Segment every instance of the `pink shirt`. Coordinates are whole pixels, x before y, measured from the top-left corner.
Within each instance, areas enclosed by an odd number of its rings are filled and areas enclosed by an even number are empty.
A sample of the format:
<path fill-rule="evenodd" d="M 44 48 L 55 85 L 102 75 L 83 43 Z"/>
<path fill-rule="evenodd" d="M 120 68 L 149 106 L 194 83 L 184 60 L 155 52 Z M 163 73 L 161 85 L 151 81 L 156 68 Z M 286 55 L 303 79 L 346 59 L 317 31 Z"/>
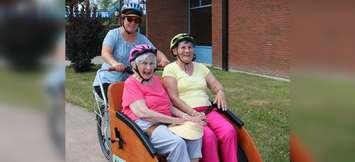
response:
<path fill-rule="evenodd" d="M 129 106 L 131 104 L 135 101 L 140 100 L 144 100 L 148 108 L 152 110 L 166 115 L 171 116 L 170 108 L 171 104 L 170 99 L 167 93 L 163 87 L 160 78 L 157 76 L 153 76 L 152 80 L 153 81 L 147 84 L 143 84 L 132 76 L 130 76 L 125 82 L 122 99 L 122 108 L 123 106 L 122 112 L 134 121 L 138 119 L 138 118 L 131 110 Z"/>

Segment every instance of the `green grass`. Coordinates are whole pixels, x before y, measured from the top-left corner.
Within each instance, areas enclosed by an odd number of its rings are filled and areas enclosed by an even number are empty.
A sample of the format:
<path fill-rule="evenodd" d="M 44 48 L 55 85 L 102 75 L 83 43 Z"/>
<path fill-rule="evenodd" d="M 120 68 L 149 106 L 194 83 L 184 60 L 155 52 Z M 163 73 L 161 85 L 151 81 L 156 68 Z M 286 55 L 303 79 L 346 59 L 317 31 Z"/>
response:
<path fill-rule="evenodd" d="M 24 108 L 29 108 L 34 110 L 45 111 L 47 108 L 45 104 L 44 96 L 45 90 L 43 86 L 43 72 L 18 72 L 3 68 L 0 71 L 0 102 L 4 104 L 8 104 L 19 107 Z"/>
<path fill-rule="evenodd" d="M 284 162 L 289 161 L 288 141 L 289 129 L 289 124 L 288 120 L 290 101 L 289 82 L 280 81 L 244 74 L 231 72 L 227 72 L 211 68 L 212 73 L 221 81 L 225 88 L 227 99 L 229 103 L 229 108 L 245 121 L 245 127 L 254 139 L 257 146 L 262 155 L 263 161 L 268 162 Z M 91 111 L 96 106 L 92 96 L 92 82 L 95 76 L 95 71 L 84 73 L 74 73 L 72 69 L 68 68 L 66 70 L 66 100 L 70 102 L 84 107 Z"/>
<path fill-rule="evenodd" d="M 315 160 L 314 161 L 330 162 L 335 161 L 344 161 L 346 162 L 355 161 L 353 154 L 355 147 L 355 120 L 354 116 L 355 112 L 354 108 L 355 104 L 354 95 L 355 97 L 355 83 L 353 79 L 336 77 L 326 74 L 321 75 L 299 74 L 294 76 L 293 75 L 292 91 L 294 96 L 293 98 L 292 109 L 290 119 L 292 130 L 296 132 L 298 136 Z"/>
<path fill-rule="evenodd" d="M 96 74 L 96 70 L 94 70 L 90 72 L 79 73 L 75 73 L 73 69 L 71 68 L 66 68 L 65 97 L 66 101 L 70 102 L 74 104 L 79 105 L 83 107 L 88 109 L 89 111 L 93 111 L 96 105 L 95 100 L 94 101 L 92 90 L 93 90 L 92 85 L 94 78 Z"/>
<path fill-rule="evenodd" d="M 225 72 L 220 70 L 212 69 L 212 73 L 221 81 L 225 88 L 228 102 L 233 112 L 240 116 L 246 124 L 245 127 L 254 138 L 257 145 L 262 155 L 264 161 L 271 162 L 280 162 L 289 161 L 288 142 L 289 126 L 288 119 L 290 103 L 290 90 L 289 82 L 285 82 L 239 73 Z"/>

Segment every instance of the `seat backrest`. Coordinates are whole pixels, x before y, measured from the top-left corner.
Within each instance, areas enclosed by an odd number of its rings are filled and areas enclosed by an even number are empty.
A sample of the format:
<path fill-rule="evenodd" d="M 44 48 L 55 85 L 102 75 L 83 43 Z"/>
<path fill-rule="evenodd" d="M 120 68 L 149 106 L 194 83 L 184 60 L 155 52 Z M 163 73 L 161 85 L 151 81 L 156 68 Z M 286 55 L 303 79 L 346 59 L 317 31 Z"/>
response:
<path fill-rule="evenodd" d="M 124 86 L 124 82 L 118 82 L 110 84 L 110 85 L 108 89 L 108 101 L 110 109 L 112 109 L 118 112 L 120 112 L 122 109 L 122 97 Z"/>

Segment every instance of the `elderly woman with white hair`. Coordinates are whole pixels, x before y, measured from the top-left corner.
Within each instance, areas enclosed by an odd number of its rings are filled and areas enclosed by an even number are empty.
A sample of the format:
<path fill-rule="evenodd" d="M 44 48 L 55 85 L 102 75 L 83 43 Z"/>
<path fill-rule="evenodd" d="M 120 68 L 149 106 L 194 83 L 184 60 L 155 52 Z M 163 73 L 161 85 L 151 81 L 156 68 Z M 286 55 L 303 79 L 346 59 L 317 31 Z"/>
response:
<path fill-rule="evenodd" d="M 156 67 L 156 49 L 147 44 L 141 44 L 136 46 L 130 51 L 129 60 L 134 74 L 129 77 L 125 82 L 122 100 L 123 113 L 136 123 L 141 129 L 149 135 L 151 143 L 158 151 L 158 153 L 166 157 L 169 162 L 187 162 L 192 161 L 197 162 L 201 157 L 201 148 L 202 126 L 203 122 L 198 117 L 192 118 L 186 118 L 187 114 L 186 114 L 172 106 L 169 96 L 163 87 L 159 77 L 153 74 Z M 179 132 L 179 126 L 188 125 L 190 129 L 184 130 Z M 179 125 L 171 127 L 167 125 Z"/>

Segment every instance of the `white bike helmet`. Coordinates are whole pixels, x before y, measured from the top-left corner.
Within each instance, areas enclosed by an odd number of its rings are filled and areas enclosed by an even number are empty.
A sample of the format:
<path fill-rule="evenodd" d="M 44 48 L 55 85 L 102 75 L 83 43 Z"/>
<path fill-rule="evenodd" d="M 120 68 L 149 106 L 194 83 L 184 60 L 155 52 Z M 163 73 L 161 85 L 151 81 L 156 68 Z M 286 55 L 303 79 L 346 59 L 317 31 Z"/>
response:
<path fill-rule="evenodd" d="M 129 3 L 123 5 L 121 9 L 121 14 L 123 15 L 134 14 L 140 16 L 144 15 L 143 14 L 143 8 L 137 3 L 133 2 L 129 2 Z"/>

